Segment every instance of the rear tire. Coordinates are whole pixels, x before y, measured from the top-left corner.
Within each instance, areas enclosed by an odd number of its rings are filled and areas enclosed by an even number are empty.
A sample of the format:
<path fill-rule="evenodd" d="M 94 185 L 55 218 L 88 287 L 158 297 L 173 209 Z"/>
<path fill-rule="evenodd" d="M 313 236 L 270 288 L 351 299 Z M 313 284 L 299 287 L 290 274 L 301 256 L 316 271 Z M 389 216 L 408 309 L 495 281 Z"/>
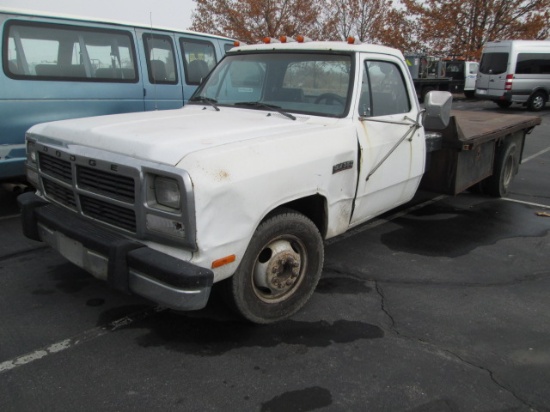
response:
<path fill-rule="evenodd" d="M 520 147 L 516 140 L 509 140 L 501 150 L 497 152 L 497 158 L 495 161 L 493 175 L 484 180 L 481 184 L 483 193 L 496 197 L 503 197 L 508 193 L 509 187 L 519 167 L 520 153 Z"/>
<path fill-rule="evenodd" d="M 324 256 L 322 237 L 313 222 L 303 215 L 290 210 L 286 210 L 268 218 L 261 223 L 254 234 L 239 266 L 234 275 L 222 283 L 224 296 L 232 308 L 249 321 L 261 324 L 273 323 L 290 317 L 303 307 L 312 295 L 321 275 Z"/>

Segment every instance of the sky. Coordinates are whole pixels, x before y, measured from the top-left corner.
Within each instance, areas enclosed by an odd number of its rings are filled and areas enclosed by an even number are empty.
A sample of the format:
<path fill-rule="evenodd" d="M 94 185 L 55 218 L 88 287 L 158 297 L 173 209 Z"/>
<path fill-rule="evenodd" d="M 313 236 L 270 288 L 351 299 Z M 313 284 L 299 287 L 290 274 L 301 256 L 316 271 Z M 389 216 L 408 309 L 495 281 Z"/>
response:
<path fill-rule="evenodd" d="M 191 24 L 191 17 L 195 4 L 193 0 L 153 0 L 149 2 L 141 0 L 1 0 L 1 8 L 20 9 L 36 11 L 42 11 L 99 19 L 103 19 L 134 23 L 178 29 L 188 29 Z"/>

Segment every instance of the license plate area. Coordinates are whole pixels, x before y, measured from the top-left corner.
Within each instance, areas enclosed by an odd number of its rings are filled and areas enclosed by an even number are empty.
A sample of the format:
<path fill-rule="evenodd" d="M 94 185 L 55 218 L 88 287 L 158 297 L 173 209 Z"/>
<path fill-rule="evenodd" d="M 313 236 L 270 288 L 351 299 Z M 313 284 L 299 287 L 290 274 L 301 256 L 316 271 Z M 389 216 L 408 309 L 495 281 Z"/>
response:
<path fill-rule="evenodd" d="M 67 236 L 60 232 L 52 230 L 41 224 L 38 225 L 40 238 L 46 243 L 56 250 L 64 257 L 72 263 L 88 272 L 97 278 L 102 280 L 107 281 L 108 271 L 108 258 L 92 250 L 87 248 L 81 243 Z"/>

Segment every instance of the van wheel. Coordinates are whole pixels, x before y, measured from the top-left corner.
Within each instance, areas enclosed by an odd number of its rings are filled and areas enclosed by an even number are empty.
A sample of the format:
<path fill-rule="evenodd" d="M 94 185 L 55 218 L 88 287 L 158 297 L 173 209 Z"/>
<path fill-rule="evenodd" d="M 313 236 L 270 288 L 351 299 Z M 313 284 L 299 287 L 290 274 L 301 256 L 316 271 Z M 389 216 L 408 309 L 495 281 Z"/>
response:
<path fill-rule="evenodd" d="M 493 175 L 484 180 L 481 184 L 483 193 L 496 197 L 504 197 L 508 192 L 509 187 L 518 169 L 520 155 L 518 145 L 516 141 L 508 141 L 499 153 L 497 153 L 497 158 L 494 166 Z"/>
<path fill-rule="evenodd" d="M 509 108 L 512 104 L 512 102 L 508 101 L 497 101 L 496 103 L 500 108 L 504 109 Z"/>
<path fill-rule="evenodd" d="M 291 210 L 285 210 L 268 218 L 261 223 L 254 234 L 239 266 L 234 275 L 225 281 L 223 293 L 230 306 L 246 319 L 255 323 L 266 324 L 286 319 L 301 309 L 312 295 L 321 275 L 324 256 L 323 241 L 318 229 L 307 217 Z"/>
<path fill-rule="evenodd" d="M 530 98 L 527 104 L 529 110 L 534 111 L 539 111 L 543 109 L 545 107 L 547 99 L 546 95 L 542 92 L 538 91 L 540 92 L 535 92 Z"/>
<path fill-rule="evenodd" d="M 470 91 L 464 91 L 464 93 L 465 97 L 469 99 L 473 99 L 475 96 L 475 91 L 468 90 Z"/>

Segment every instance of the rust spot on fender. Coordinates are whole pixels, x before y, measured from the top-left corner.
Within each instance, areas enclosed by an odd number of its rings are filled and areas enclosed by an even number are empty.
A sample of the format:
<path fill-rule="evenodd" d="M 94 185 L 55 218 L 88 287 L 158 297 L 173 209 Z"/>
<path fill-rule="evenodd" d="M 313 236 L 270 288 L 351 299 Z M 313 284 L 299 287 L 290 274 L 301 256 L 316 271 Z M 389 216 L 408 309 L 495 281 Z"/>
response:
<path fill-rule="evenodd" d="M 228 172 L 224 170 L 221 170 L 217 173 L 216 178 L 220 181 L 229 179 L 230 176 Z"/>

